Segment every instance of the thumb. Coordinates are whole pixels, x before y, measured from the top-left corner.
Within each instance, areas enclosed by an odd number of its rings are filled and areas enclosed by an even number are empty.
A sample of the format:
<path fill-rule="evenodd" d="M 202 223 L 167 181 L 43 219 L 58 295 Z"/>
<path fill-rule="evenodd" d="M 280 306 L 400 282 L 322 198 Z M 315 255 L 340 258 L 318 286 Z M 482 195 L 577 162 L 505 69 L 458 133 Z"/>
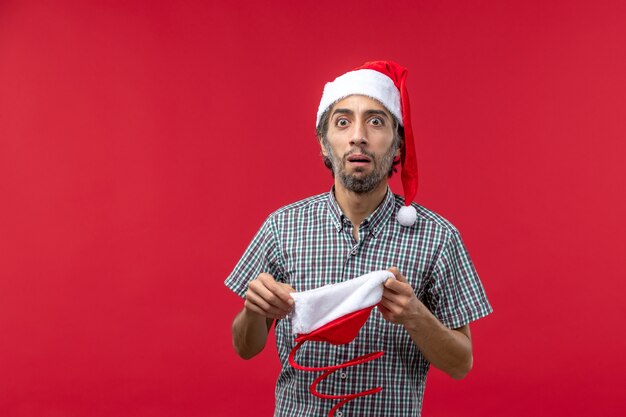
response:
<path fill-rule="evenodd" d="M 405 277 L 400 272 L 397 267 L 396 268 L 395 266 L 388 269 L 391 273 L 393 273 L 395 278 L 400 282 L 407 283 L 407 281 Z"/>

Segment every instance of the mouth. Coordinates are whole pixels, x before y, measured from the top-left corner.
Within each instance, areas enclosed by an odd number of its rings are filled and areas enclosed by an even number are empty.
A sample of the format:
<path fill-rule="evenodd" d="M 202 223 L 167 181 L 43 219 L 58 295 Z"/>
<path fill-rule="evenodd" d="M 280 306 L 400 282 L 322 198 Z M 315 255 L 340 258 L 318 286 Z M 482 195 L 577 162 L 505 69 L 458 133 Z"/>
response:
<path fill-rule="evenodd" d="M 361 154 L 353 154 L 347 157 L 347 161 L 352 164 L 358 166 L 363 166 L 368 164 L 372 162 L 371 158 L 365 155 Z"/>

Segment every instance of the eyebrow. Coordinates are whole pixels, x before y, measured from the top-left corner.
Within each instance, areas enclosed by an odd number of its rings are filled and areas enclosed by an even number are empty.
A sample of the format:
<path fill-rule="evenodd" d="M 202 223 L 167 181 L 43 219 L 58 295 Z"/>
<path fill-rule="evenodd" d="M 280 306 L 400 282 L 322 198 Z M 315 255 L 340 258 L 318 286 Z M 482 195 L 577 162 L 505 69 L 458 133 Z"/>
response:
<path fill-rule="evenodd" d="M 381 110 L 371 109 L 364 112 L 366 116 L 375 115 L 379 115 L 384 116 L 389 119 L 389 115 L 383 110 Z M 336 108 L 331 115 L 331 117 L 338 113 L 341 114 L 345 114 L 352 115 L 355 113 L 352 110 L 343 108 Z"/>
<path fill-rule="evenodd" d="M 343 114 L 347 114 L 351 115 L 355 113 L 351 110 L 342 108 L 337 108 L 336 110 L 335 108 L 331 116 L 333 116 L 338 113 Z"/>

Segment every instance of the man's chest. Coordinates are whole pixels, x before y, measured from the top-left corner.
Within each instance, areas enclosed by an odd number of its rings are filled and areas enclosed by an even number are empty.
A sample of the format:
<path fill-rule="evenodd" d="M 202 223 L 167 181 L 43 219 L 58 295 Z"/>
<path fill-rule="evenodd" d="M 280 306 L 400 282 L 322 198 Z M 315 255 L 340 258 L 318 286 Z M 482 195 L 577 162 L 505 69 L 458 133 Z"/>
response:
<path fill-rule="evenodd" d="M 282 246 L 284 279 L 297 291 L 306 291 L 326 285 L 345 281 L 378 270 L 396 267 L 406 276 L 418 296 L 425 291 L 428 276 L 432 268 L 433 249 L 412 239 L 404 239 L 385 230 L 377 231 L 369 230 L 361 231 L 358 242 L 352 235 L 351 229 L 338 231 L 334 228 L 330 227 L 302 233 L 283 240 Z"/>

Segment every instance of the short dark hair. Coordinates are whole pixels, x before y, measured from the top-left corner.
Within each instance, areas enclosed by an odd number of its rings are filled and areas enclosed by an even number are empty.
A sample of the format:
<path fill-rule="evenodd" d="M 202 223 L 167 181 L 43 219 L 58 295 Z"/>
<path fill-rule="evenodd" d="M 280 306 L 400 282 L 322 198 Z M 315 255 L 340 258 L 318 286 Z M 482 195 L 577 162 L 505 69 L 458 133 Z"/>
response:
<path fill-rule="evenodd" d="M 319 140 L 325 147 L 328 143 L 327 135 L 330 121 L 330 111 L 333 106 L 330 106 L 321 116 L 318 124 L 316 128 L 316 135 Z M 394 123 L 393 129 L 394 133 L 393 143 L 397 145 L 401 150 L 404 140 L 404 129 L 395 116 L 391 115 Z M 387 177 L 390 177 L 397 171 L 397 166 L 402 161 L 396 158 L 393 162 Z M 332 168 L 332 164 L 330 159 L 328 156 L 322 155 L 324 164 L 331 172 L 334 178 L 334 172 Z"/>

